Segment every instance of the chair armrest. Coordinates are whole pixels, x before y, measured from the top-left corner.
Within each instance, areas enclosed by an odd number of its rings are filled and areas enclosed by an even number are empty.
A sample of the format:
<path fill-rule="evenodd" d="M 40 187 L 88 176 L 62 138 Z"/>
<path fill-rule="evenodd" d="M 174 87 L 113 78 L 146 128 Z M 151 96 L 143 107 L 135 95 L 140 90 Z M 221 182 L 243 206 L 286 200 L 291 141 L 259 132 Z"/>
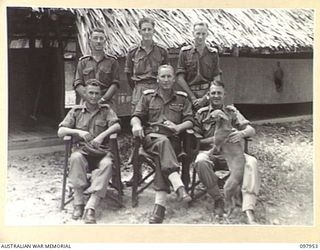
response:
<path fill-rule="evenodd" d="M 109 138 L 110 139 L 117 139 L 117 133 L 114 133 L 110 135 Z"/>
<path fill-rule="evenodd" d="M 67 135 L 63 137 L 63 141 L 67 142 L 72 140 L 72 136 L 71 135 Z"/>

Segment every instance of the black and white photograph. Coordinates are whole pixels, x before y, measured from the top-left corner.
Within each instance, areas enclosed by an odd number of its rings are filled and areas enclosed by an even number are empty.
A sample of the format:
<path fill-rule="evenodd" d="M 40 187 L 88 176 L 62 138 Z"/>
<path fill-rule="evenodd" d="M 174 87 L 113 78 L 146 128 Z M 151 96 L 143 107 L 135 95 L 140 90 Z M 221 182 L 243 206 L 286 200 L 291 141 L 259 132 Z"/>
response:
<path fill-rule="evenodd" d="M 94 224 L 103 225 L 175 225 L 216 227 L 231 226 L 252 227 L 315 226 L 315 214 L 313 115 L 314 33 L 315 10 L 310 8 L 139 8 L 79 8 L 31 6 L 6 6 L 7 75 L 8 97 L 6 196 L 4 212 L 5 226 L 35 226 L 74 225 L 84 227 Z"/>

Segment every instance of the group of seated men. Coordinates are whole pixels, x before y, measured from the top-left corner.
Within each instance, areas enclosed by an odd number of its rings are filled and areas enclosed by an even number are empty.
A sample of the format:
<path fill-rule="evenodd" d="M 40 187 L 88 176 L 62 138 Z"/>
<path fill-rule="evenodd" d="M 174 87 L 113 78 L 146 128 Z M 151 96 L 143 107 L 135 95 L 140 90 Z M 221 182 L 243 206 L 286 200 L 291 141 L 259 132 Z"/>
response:
<path fill-rule="evenodd" d="M 218 185 L 218 178 L 214 172 L 222 165 L 218 162 L 222 160 L 219 154 L 212 154 L 210 150 L 213 146 L 215 127 L 214 122 L 208 123 L 202 122 L 210 116 L 212 111 L 218 109 L 225 111 L 225 90 L 224 85 L 220 80 L 219 58 L 215 50 L 208 47 L 205 43 L 208 32 L 208 27 L 206 23 L 195 23 L 193 32 L 195 45 L 183 47 L 180 52 L 176 75 L 172 66 L 168 64 L 168 56 L 166 50 L 153 42 L 154 22 L 151 18 L 142 18 L 139 22 L 139 32 L 142 39 L 141 44 L 129 49 L 125 67 L 129 85 L 133 87 L 132 102 L 132 114 L 131 123 L 133 136 L 141 138 L 143 149 L 151 155 L 156 164 L 154 186 L 156 191 L 154 208 L 149 219 L 149 223 L 162 223 L 165 215 L 167 196 L 173 188 L 177 196 L 177 201 L 185 203 L 191 201 L 179 173 L 180 167 L 176 156 L 180 151 L 181 143 L 178 135 L 185 130 L 193 128 L 195 132 L 200 134 L 202 138 L 200 142 L 201 150 L 195 162 L 195 168 L 199 178 L 214 201 L 214 211 L 216 215 L 222 216 L 224 212 L 224 200 Z M 115 111 L 116 107 L 112 100 L 119 85 L 119 66 L 116 59 L 104 53 L 106 37 L 102 29 L 92 30 L 89 38 L 92 55 L 81 58 L 77 68 L 74 86 L 82 99 L 81 104 L 71 109 L 59 126 L 58 134 L 61 138 L 66 135 L 74 135 L 74 143 L 70 161 L 69 179 L 74 189 L 74 207 L 72 218 L 76 220 L 82 218 L 85 223 L 96 223 L 96 210 L 101 199 L 105 197 L 108 184 L 112 176 L 113 155 L 103 142 L 112 134 L 120 132 L 120 123 Z M 259 183 L 256 158 L 245 154 L 246 161 L 242 184 L 242 210 L 246 213 L 249 223 L 255 223 L 254 210 L 259 187 Z M 234 130 L 227 139 L 231 143 L 237 143 L 244 138 L 255 135 L 255 131 L 237 109 L 232 106 L 232 114 L 228 113 Z M 155 129 L 154 124 L 161 124 L 172 132 L 170 136 Z M 175 91 L 174 85 L 177 81 L 184 91 Z M 85 204 L 84 191 L 90 194 L 89 199 Z M 87 172 L 91 172 L 91 182 L 87 183 Z"/>

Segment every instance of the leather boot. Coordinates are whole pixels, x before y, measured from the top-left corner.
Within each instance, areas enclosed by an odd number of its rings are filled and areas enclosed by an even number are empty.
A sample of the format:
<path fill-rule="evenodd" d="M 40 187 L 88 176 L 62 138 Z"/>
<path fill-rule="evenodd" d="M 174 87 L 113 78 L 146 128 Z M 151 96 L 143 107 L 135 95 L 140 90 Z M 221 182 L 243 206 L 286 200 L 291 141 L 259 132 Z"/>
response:
<path fill-rule="evenodd" d="M 85 224 L 96 224 L 95 210 L 90 208 L 88 209 L 86 209 L 84 213 L 84 220 Z"/>
<path fill-rule="evenodd" d="M 158 204 L 155 204 L 152 214 L 149 219 L 149 224 L 160 224 L 162 223 L 164 219 L 165 213 L 166 208 Z"/>
<path fill-rule="evenodd" d="M 223 198 L 218 198 L 220 199 L 215 200 L 214 205 L 214 210 L 215 214 L 219 216 L 220 217 L 222 217 L 224 212 L 224 202 Z"/>
<path fill-rule="evenodd" d="M 72 214 L 72 218 L 73 220 L 77 220 L 83 216 L 84 209 L 84 205 L 74 205 L 73 213 Z"/>
<path fill-rule="evenodd" d="M 182 186 L 178 188 L 176 192 L 177 194 L 177 201 L 180 202 L 191 202 L 192 199 L 189 194 L 188 194 L 183 186 Z"/>
<path fill-rule="evenodd" d="M 246 210 L 245 213 L 246 211 L 247 220 L 248 224 L 254 225 L 259 223 L 256 222 L 256 221 L 253 210 Z"/>

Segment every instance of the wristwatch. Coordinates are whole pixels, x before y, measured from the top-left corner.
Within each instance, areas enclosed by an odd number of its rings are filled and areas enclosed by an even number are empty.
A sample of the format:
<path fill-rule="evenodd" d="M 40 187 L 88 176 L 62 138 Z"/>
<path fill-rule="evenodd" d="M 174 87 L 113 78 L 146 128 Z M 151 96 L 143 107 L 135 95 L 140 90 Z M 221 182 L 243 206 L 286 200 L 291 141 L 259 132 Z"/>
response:
<path fill-rule="evenodd" d="M 103 97 L 99 100 L 101 100 L 101 102 L 105 102 L 106 101 Z"/>

